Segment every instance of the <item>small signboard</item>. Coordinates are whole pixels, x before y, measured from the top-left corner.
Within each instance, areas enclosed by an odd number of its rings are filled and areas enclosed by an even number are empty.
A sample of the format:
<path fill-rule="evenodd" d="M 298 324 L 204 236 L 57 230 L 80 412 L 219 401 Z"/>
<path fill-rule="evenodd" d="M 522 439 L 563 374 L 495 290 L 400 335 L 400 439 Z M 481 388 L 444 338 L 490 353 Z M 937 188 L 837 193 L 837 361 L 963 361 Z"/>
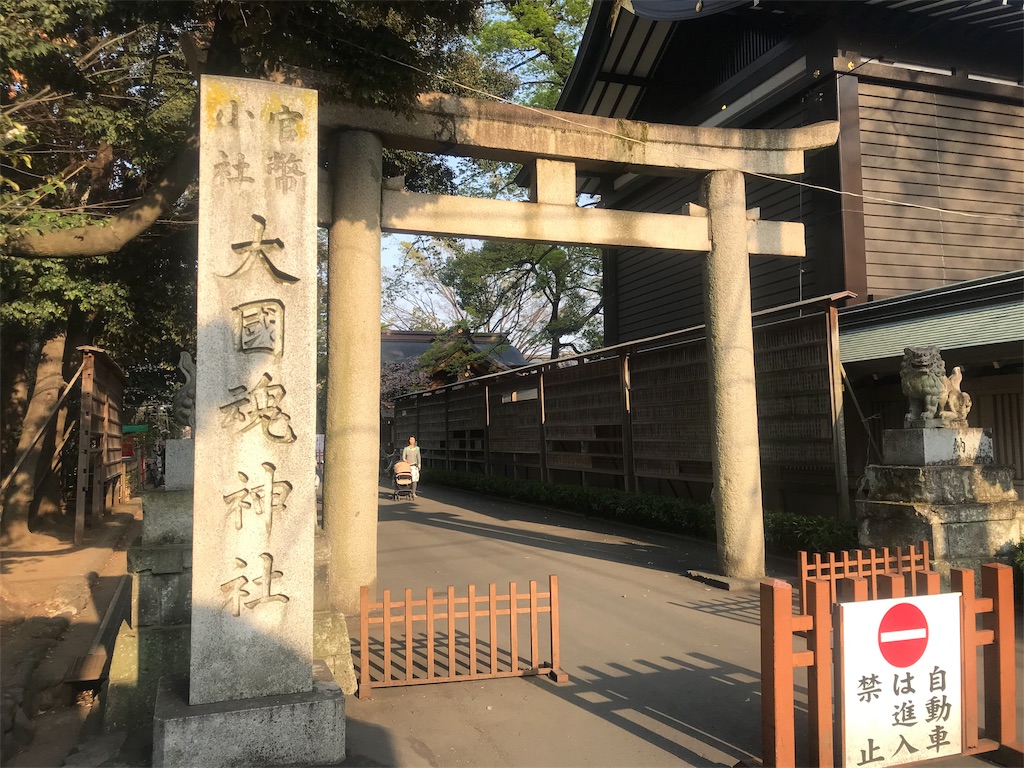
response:
<path fill-rule="evenodd" d="M 841 632 L 837 633 L 839 663 L 839 699 L 842 740 L 841 748 L 843 768 L 879 768 L 962 754 L 961 714 L 962 710 L 960 593 L 839 604 L 837 608 Z"/>

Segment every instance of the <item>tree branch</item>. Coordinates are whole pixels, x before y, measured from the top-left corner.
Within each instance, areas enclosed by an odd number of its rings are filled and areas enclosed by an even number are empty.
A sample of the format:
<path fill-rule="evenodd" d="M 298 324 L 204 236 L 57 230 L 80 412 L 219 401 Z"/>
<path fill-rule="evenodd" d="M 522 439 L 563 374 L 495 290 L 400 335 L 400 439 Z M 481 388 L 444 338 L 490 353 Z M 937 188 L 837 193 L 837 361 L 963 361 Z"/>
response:
<path fill-rule="evenodd" d="M 22 235 L 3 244 L 7 255 L 29 258 L 85 258 L 106 256 L 117 252 L 167 214 L 197 177 L 199 154 L 199 106 L 197 101 L 192 116 L 192 129 L 182 148 L 137 201 L 122 212 L 100 224 Z M 230 25 L 220 18 L 215 24 L 208 53 L 207 71 L 213 74 L 234 74 L 233 66 L 240 61 L 240 54 L 230 37 Z M 95 49 L 84 55 L 83 60 L 97 53 Z"/>
<path fill-rule="evenodd" d="M 101 225 L 89 225 L 69 229 L 22 235 L 7 244 L 8 255 L 30 258 L 84 258 L 110 255 L 144 232 L 161 217 L 167 213 L 194 180 L 198 171 L 199 142 L 198 127 L 188 139 L 184 147 L 136 203 Z"/>

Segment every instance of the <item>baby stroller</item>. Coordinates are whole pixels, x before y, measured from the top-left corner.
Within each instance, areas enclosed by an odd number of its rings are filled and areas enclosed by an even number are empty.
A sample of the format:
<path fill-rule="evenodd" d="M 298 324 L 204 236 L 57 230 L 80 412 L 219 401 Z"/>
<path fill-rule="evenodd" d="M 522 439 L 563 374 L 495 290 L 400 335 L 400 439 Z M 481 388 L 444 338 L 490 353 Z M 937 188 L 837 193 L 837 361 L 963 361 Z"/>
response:
<path fill-rule="evenodd" d="M 392 499 L 397 501 L 401 498 L 405 498 L 409 500 L 413 500 L 413 482 L 412 467 L 408 462 L 402 461 L 397 461 L 394 466 L 394 481 Z"/>

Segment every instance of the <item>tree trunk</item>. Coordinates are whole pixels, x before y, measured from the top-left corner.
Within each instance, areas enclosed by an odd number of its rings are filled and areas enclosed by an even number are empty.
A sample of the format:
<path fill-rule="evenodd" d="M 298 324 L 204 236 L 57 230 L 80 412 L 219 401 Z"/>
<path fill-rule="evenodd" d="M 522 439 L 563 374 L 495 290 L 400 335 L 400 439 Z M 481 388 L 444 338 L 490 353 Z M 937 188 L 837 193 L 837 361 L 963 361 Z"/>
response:
<path fill-rule="evenodd" d="M 66 334 L 63 330 L 45 342 L 38 364 L 35 385 L 22 426 L 16 457 L 27 455 L 7 491 L 3 508 L 2 527 L 0 542 L 6 545 L 15 543 L 29 536 L 29 519 L 37 468 L 43 455 L 42 440 L 31 443 L 37 434 L 53 415 L 57 401 L 64 386 L 62 371 Z"/>
<path fill-rule="evenodd" d="M 68 403 L 66 400 L 58 411 L 52 425 L 40 440 L 41 448 L 35 476 L 35 489 L 29 516 L 35 530 L 40 530 L 40 526 L 45 525 L 52 528 L 58 524 L 64 512 L 62 504 L 62 492 L 65 478 L 60 465 L 54 467 L 56 455 L 57 441 L 63 436 L 68 418 Z"/>
<path fill-rule="evenodd" d="M 35 474 L 33 498 L 29 516 L 34 524 L 47 523 L 54 525 L 58 523 L 62 514 L 61 496 L 65 481 L 65 473 L 53 471 L 57 442 L 62 435 L 68 421 L 68 403 L 67 399 L 56 416 L 54 425 L 40 440 L 40 453 Z M 80 365 L 82 356 L 78 348 L 95 338 L 98 315 L 88 315 L 77 307 L 71 307 L 69 314 L 64 349 L 62 377 L 64 381 L 70 381 Z"/>
<path fill-rule="evenodd" d="M 551 310 L 549 318 L 548 327 L 551 331 L 551 359 L 557 359 L 561 353 L 562 345 L 561 340 L 563 335 L 557 329 L 557 325 L 560 315 L 561 292 L 559 291 L 556 282 L 556 291 L 554 295 L 551 299 Z"/>
<path fill-rule="evenodd" d="M 18 328 L 4 329 L 4 346 L 0 368 L 0 390 L 2 398 L 2 411 L 0 417 L 0 467 L 9 468 L 13 465 L 18 439 L 28 402 L 29 379 L 27 374 L 29 346 L 29 339 L 22 329 Z"/>

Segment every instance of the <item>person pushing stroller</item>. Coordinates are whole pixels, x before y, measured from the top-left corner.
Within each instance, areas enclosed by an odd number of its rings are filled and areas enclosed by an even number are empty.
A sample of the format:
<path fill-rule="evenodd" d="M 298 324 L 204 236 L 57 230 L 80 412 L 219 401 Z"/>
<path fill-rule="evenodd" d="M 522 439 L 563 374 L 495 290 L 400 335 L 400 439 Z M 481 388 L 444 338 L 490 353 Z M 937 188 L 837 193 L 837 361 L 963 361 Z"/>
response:
<path fill-rule="evenodd" d="M 417 487 L 419 478 L 421 463 L 421 453 L 414 436 L 410 436 L 408 445 L 403 448 L 402 453 L 402 461 L 406 462 L 410 465 L 412 477 L 412 498 L 416 499 Z"/>

